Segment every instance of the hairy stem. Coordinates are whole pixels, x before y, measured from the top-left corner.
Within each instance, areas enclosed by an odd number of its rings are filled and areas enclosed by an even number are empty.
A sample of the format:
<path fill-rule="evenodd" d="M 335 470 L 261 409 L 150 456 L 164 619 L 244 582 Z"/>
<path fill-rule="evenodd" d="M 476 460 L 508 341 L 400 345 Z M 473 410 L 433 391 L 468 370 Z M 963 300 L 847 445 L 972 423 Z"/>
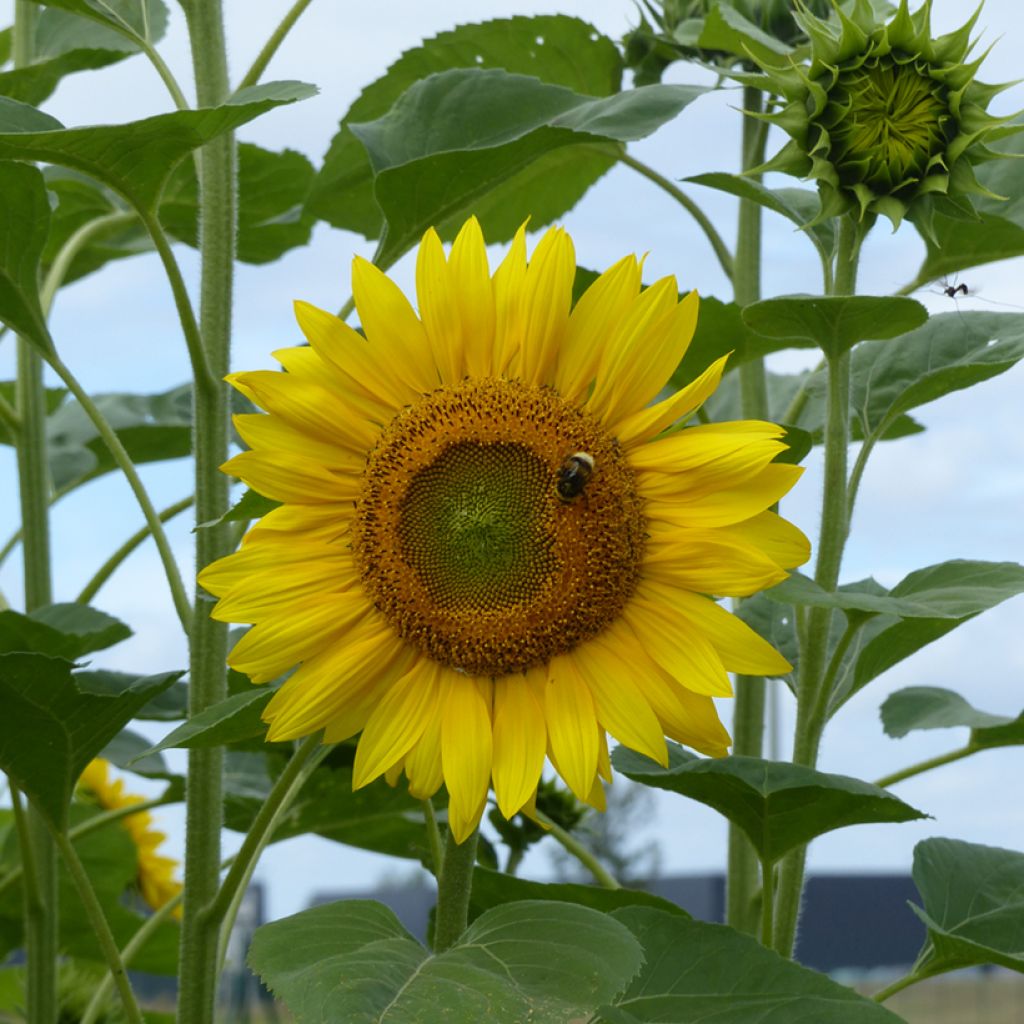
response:
<path fill-rule="evenodd" d="M 756 934 L 758 918 L 759 867 L 757 854 L 746 835 L 734 824 L 730 823 L 726 893 L 726 921 L 733 927 L 751 934 Z M 734 299 L 741 308 L 759 300 L 761 272 L 761 205 L 742 198 L 739 203 L 737 237 L 733 281 Z M 736 679 L 733 725 L 733 752 L 738 755 L 762 757 L 766 700 L 766 683 L 763 677 L 738 675 Z M 743 364 L 739 369 L 742 410 L 744 419 L 768 419 L 770 414 L 764 360 L 754 359 Z M 761 121 L 748 117 L 743 120 L 742 167 L 746 171 L 763 163 L 767 134 Z M 762 94 L 749 87 L 744 90 L 744 110 L 759 112 L 762 106 Z"/>
<path fill-rule="evenodd" d="M 466 929 L 479 832 L 475 830 L 463 843 L 456 842 L 450 830 L 438 885 L 438 894 L 435 919 L 434 952 L 441 953 L 453 946 Z"/>
<path fill-rule="evenodd" d="M 432 801 L 428 798 L 422 801 L 424 816 L 424 821 L 427 833 L 428 845 L 431 853 L 433 873 L 436 879 L 440 877 L 444 858 L 444 853 L 437 821 Z"/>
<path fill-rule="evenodd" d="M 229 506 L 228 480 L 218 467 L 227 459 L 229 443 L 229 409 L 225 385 L 220 383 L 229 368 L 237 187 L 236 146 L 233 133 L 225 133 L 197 152 L 199 188 L 199 230 L 201 265 L 199 338 L 205 368 L 211 377 L 204 386 L 197 361 L 193 435 L 196 522 L 209 523 L 218 520 Z M 211 911 L 218 894 L 220 873 L 224 750 L 220 747 L 189 750 L 186 801 L 185 896 L 180 950 L 178 1024 L 213 1024 L 218 972 L 219 921 Z M 230 93 L 221 0 L 189 0 L 183 3 L 193 59 L 198 107 L 218 106 Z M 189 714 L 192 718 L 226 697 L 227 626 L 209 617 L 209 604 L 197 591 L 191 632 Z M 200 529 L 196 534 L 196 570 L 200 570 L 230 552 L 227 524 Z"/>
<path fill-rule="evenodd" d="M 949 752 L 917 763 L 901 770 L 882 777 L 874 782 L 874 785 L 884 789 L 904 780 L 967 757 L 977 752 L 981 748 L 968 744 L 963 747 Z"/>

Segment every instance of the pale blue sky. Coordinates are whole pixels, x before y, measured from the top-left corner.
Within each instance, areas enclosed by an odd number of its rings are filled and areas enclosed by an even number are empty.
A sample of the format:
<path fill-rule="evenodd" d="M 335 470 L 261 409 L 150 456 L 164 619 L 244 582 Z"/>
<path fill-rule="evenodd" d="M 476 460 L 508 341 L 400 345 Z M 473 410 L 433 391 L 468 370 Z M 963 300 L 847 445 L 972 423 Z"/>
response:
<path fill-rule="evenodd" d="M 843 574 L 849 580 L 872 574 L 889 586 L 915 568 L 955 557 L 1021 560 L 1024 550 L 1024 435 L 1020 400 L 1024 371 L 1019 367 L 1002 377 L 919 410 L 928 432 L 876 450 L 864 482 Z M 536 12 L 577 14 L 617 38 L 634 17 L 631 3 L 606 0 L 503 4 L 488 0 L 427 5 L 410 0 L 353 6 L 317 0 L 269 67 L 268 79 L 298 78 L 320 85 L 319 97 L 269 114 L 241 131 L 242 138 L 273 148 L 294 147 L 319 162 L 339 119 L 360 89 L 423 37 L 465 21 Z M 932 732 L 893 741 L 882 735 L 876 710 L 888 692 L 910 685 L 949 686 L 985 710 L 1015 715 L 1024 705 L 1024 654 L 1016 638 L 1024 603 L 1020 597 L 975 620 L 895 669 L 853 699 L 827 733 L 821 768 L 870 779 L 960 744 L 957 732 Z M 187 363 L 168 289 L 154 257 L 121 262 L 61 292 L 53 317 L 54 335 L 66 361 L 90 390 L 160 391 L 187 378 Z M 934 816 L 923 824 L 857 827 L 827 836 L 811 848 L 812 870 L 907 870 L 913 844 L 924 836 L 943 835 L 1024 849 L 1024 809 L 1001 798 L 1008 777 L 1019 777 L 1024 756 L 1020 748 L 995 751 L 902 785 L 897 794 Z M 674 272 L 683 286 L 728 299 L 728 288 L 706 244 L 684 212 L 659 191 L 624 168 L 607 175 L 565 219 L 582 264 L 601 269 L 628 251 L 648 252 L 647 279 Z M 294 297 L 336 309 L 348 295 L 348 269 L 353 252 L 369 256 L 373 247 L 359 237 L 318 226 L 311 245 L 268 267 L 239 267 L 235 320 L 235 368 L 273 366 L 270 351 L 299 339 L 290 314 Z M 111 667 L 157 671 L 184 665 L 184 645 L 151 546 L 134 555 L 94 603 L 132 625 L 137 637 L 99 659 Z M 122 480 L 112 475 L 69 498 L 53 513 L 58 599 L 71 600 L 99 563 L 142 521 Z M 670 178 L 736 168 L 739 128 L 736 93 L 703 97 L 657 135 L 630 148 Z M 272 847 L 256 875 L 270 881 L 273 915 L 296 911 L 316 888 L 363 886 L 402 863 L 305 837 Z M 137 59 L 95 74 L 68 79 L 45 108 L 69 125 L 125 121 L 171 108 L 150 67 Z M 661 819 L 650 835 L 662 841 L 664 871 L 707 871 L 724 862 L 725 830 L 720 818 L 698 804 L 659 796 Z M 767 214 L 765 225 L 765 296 L 821 289 L 816 256 L 788 222 Z M 875 231 L 864 253 L 860 285 L 863 292 L 889 292 L 914 275 L 924 249 L 911 227 L 891 236 L 883 224 Z M 1003 34 L 981 76 L 989 82 L 1017 78 L 1024 29 L 1014 0 L 991 0 L 982 16 L 987 42 Z M 227 3 L 233 73 L 244 71 L 286 3 Z M 963 278 L 989 298 L 1024 305 L 1020 260 L 980 268 Z M 811 458 L 807 473 L 785 505 L 785 513 L 814 537 L 820 488 L 818 462 Z M 190 492 L 189 467 L 182 462 L 143 467 L 142 474 L 159 507 Z M 181 9 L 171 4 L 171 29 L 161 51 L 182 80 L 188 79 Z M 734 205 L 726 196 L 692 188 L 727 239 L 734 233 Z M 183 572 L 191 567 L 190 527 L 184 517 L 169 529 Z M 966 12 L 957 0 L 935 0 L 935 28 L 948 32 Z M 0 587 L 14 606 L 19 605 L 20 569 L 15 556 L 0 571 Z M 0 493 L 15 493 L 14 458 L 0 451 Z M 160 815 L 174 849 L 180 850 L 182 816 L 170 809 Z M 17 526 L 16 502 L 0 503 L 0 537 Z M 1024 89 L 1017 87 L 995 101 L 1000 113 L 1024 106 Z M 12 376 L 13 345 L 1 344 L 0 380 Z M 548 865 L 543 852 L 530 856 L 524 870 L 542 877 Z M 189 282 L 195 282 L 195 254 L 178 247 Z M 811 356 L 803 352 L 777 360 L 785 368 L 807 365 Z M 407 258 L 392 273 L 411 290 L 411 264 Z M 950 308 L 945 296 L 920 296 L 934 310 Z M 676 66 L 674 80 L 699 81 L 698 73 Z M 787 736 L 792 708 L 784 700 L 782 734 Z M 10 0 L 0 0 L 0 24 L 9 22 Z"/>

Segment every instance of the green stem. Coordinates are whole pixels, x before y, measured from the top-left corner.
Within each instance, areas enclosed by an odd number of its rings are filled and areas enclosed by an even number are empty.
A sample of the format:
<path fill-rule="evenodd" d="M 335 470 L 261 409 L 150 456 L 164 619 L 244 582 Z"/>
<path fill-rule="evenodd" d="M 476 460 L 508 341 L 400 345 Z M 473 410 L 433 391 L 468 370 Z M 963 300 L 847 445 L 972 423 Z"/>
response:
<path fill-rule="evenodd" d="M 270 36 L 250 68 L 238 84 L 238 90 L 252 86 L 258 82 L 269 63 L 285 38 L 298 19 L 313 0 L 295 0 L 292 6 Z"/>
<path fill-rule="evenodd" d="M 136 222 L 138 218 L 135 213 L 123 212 L 114 212 L 94 219 L 81 226 L 67 239 L 56 255 L 46 275 L 40 294 L 40 300 L 44 315 L 48 316 L 56 294 L 63 283 L 72 264 L 81 251 L 98 238 L 120 227 Z"/>
<path fill-rule="evenodd" d="M 967 757 L 977 752 L 980 748 L 970 744 L 942 755 L 919 762 L 904 769 L 882 777 L 873 783 L 883 789 L 912 777 Z"/>
<path fill-rule="evenodd" d="M 156 49 L 146 40 L 134 36 L 135 41 L 152 65 L 165 85 L 175 105 L 178 110 L 189 110 L 189 104 L 182 90 L 175 77 Z"/>
<path fill-rule="evenodd" d="M 134 957 L 158 929 L 175 911 L 181 903 L 184 894 L 179 892 L 145 920 L 121 951 L 121 960 L 125 967 L 129 966 Z M 108 971 L 97 986 L 79 1024 L 95 1024 L 104 1007 L 105 1002 L 114 981 L 113 975 Z"/>
<path fill-rule="evenodd" d="M 751 843 L 741 829 L 730 822 L 729 831 L 726 900 L 726 921 L 733 927 L 751 934 L 757 931 L 759 887 L 758 857 Z M 736 249 L 733 280 L 734 299 L 738 306 L 744 307 L 760 299 L 762 207 L 753 201 L 741 199 L 739 204 Z M 766 683 L 763 677 L 737 675 L 735 682 L 735 699 L 733 716 L 733 752 L 738 755 L 762 757 L 763 749 L 766 696 Z M 770 416 L 764 359 L 753 359 L 739 367 L 743 418 L 765 420 Z M 747 171 L 764 163 L 766 135 L 763 124 L 751 116 L 743 119 L 742 168 Z M 744 110 L 759 112 L 762 108 L 762 93 L 747 86 L 744 91 Z"/>
<path fill-rule="evenodd" d="M 143 1024 L 143 1018 L 128 979 L 126 970 L 107 920 L 91 882 L 74 847 L 66 834 L 54 830 L 54 837 L 74 883 L 93 930 L 94 936 L 120 994 L 126 1017 L 130 1024 Z"/>
<path fill-rule="evenodd" d="M 925 979 L 922 976 L 911 973 L 898 979 L 875 994 L 872 998 L 875 1002 L 882 1003 L 891 996 L 904 989 Z"/>
<path fill-rule="evenodd" d="M 631 168 L 661 188 L 681 205 L 694 219 L 703 231 L 715 254 L 726 276 L 732 281 L 733 275 L 733 257 L 724 241 L 710 220 L 697 203 L 688 196 L 671 181 L 624 150 L 618 157 L 620 162 Z"/>
<path fill-rule="evenodd" d="M 330 746 L 317 747 L 320 743 L 320 732 L 306 738 L 289 760 L 254 819 L 237 854 L 208 912 L 209 919 L 217 924 L 220 931 L 218 954 L 218 966 L 223 964 L 228 939 L 244 894 L 260 856 L 272 838 L 276 828 L 306 781 L 330 750 Z"/>
<path fill-rule="evenodd" d="M 435 917 L 434 952 L 440 954 L 453 946 L 466 929 L 479 832 L 475 830 L 463 843 L 457 843 L 450 830 L 438 884 L 438 894 Z"/>
<path fill-rule="evenodd" d="M 15 445 L 17 445 L 21 429 L 21 421 L 16 409 L 0 394 L 0 421 L 11 435 Z"/>
<path fill-rule="evenodd" d="M 562 847 L 588 869 L 598 883 L 603 887 L 610 890 L 620 889 L 621 885 L 615 877 L 603 867 L 596 857 L 572 835 L 541 811 L 535 810 L 536 820 L 543 824 Z"/>
<path fill-rule="evenodd" d="M 174 302 L 185 339 L 197 392 L 209 395 L 222 391 L 221 378 L 227 371 L 226 367 L 219 377 L 212 366 L 204 346 L 203 337 L 179 266 L 175 258 L 169 241 L 159 221 L 151 214 L 140 214 L 160 258 L 170 285 Z"/>
<path fill-rule="evenodd" d="M 429 797 L 421 802 L 424 814 L 424 821 L 427 833 L 428 844 L 431 854 L 433 873 L 436 879 L 440 877 L 444 858 L 444 853 L 437 821 L 432 801 Z"/>
<path fill-rule="evenodd" d="M 24 576 L 25 610 L 30 612 L 52 602 L 50 530 L 48 510 L 50 488 L 46 436 L 46 397 L 41 356 L 27 339 L 17 338 L 16 412 L 20 423 L 16 454 L 18 470 Z M 35 881 L 32 895 L 25 897 L 25 946 L 27 963 L 26 998 L 29 1024 L 52 1024 L 58 1016 L 57 972 L 59 904 L 56 850 L 45 821 L 31 805 L 23 816 L 23 853 L 32 856 Z M 28 67 L 33 61 L 38 7 L 23 0 L 17 0 L 14 6 L 12 53 L 14 68 Z"/>
<path fill-rule="evenodd" d="M 200 346 L 211 382 L 205 387 L 197 375 L 194 411 L 193 444 L 195 455 L 195 511 L 198 524 L 218 521 L 229 506 L 228 479 L 218 468 L 227 459 L 230 438 L 227 388 L 220 382 L 229 369 L 237 189 L 235 134 L 225 132 L 196 153 L 199 189 L 200 291 Z M 180 1024 L 213 1024 L 218 964 L 219 920 L 210 912 L 219 892 L 224 750 L 216 747 L 189 750 L 186 795 L 185 901 L 181 935 L 177 1018 Z M 183 3 L 193 60 L 198 107 L 219 106 L 230 94 L 221 0 L 187 0 Z M 189 716 L 193 717 L 227 697 L 227 625 L 209 618 L 209 604 L 197 595 L 191 632 Z M 196 572 L 231 552 L 227 524 L 202 529 L 196 532 Z"/>
<path fill-rule="evenodd" d="M 101 566 L 75 599 L 75 603 L 88 604 L 126 558 L 151 535 L 152 531 L 147 523 L 124 542 Z M 195 499 L 190 495 L 160 511 L 157 518 L 163 524 L 191 506 Z"/>
<path fill-rule="evenodd" d="M 828 593 L 836 589 L 847 532 L 847 460 L 849 440 L 850 378 L 850 352 L 846 351 L 828 359 L 823 499 L 814 581 Z M 833 609 L 816 607 L 808 609 L 801 634 L 799 676 L 797 686 L 797 717 L 792 761 L 812 768 L 816 765 L 820 741 L 826 720 L 825 665 Z M 778 882 L 774 948 L 785 956 L 791 955 L 803 886 L 806 847 L 794 850 L 782 861 Z M 850 215 L 840 219 L 834 294 L 852 294 L 855 290 L 857 262 L 864 231 Z"/>
<path fill-rule="evenodd" d="M 771 949 L 773 945 L 775 892 L 774 879 L 774 865 L 766 860 L 760 860 L 762 887 L 761 910 L 761 943 L 766 949 Z"/>
<path fill-rule="evenodd" d="M 117 435 L 102 413 L 69 369 L 57 355 L 53 354 L 48 359 L 50 365 L 75 397 L 94 426 L 114 460 L 125 476 L 136 498 L 155 541 L 163 566 L 175 608 L 187 635 L 191 625 L 192 610 L 169 542 L 159 517 L 131 459 Z"/>

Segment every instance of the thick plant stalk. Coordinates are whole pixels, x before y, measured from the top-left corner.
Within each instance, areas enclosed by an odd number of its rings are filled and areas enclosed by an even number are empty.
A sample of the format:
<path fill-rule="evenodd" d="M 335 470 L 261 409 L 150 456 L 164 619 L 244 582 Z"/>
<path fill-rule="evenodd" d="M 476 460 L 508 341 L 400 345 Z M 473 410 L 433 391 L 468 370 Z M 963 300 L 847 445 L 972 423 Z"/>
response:
<path fill-rule="evenodd" d="M 475 830 L 463 843 L 457 843 L 450 831 L 438 883 L 438 896 L 435 921 L 434 952 L 441 953 L 453 946 L 466 929 L 479 832 Z"/>
<path fill-rule="evenodd" d="M 17 413 L 20 421 L 17 448 L 26 612 L 52 603 L 49 522 L 49 478 L 45 427 L 46 411 L 41 356 L 25 338 L 17 339 Z M 54 1024 L 58 1013 L 56 974 L 59 920 L 56 847 L 45 823 L 33 808 L 28 807 L 19 834 L 23 860 L 31 860 L 35 885 L 26 888 L 24 911 L 27 965 L 26 998 L 29 1024 Z M 14 67 L 24 67 L 31 63 L 38 7 L 24 0 L 15 3 L 15 20 L 12 43 Z"/>
<path fill-rule="evenodd" d="M 761 918 L 759 911 L 760 872 L 757 854 L 742 830 L 730 822 L 726 895 L 726 919 L 730 925 L 749 934 L 756 934 Z M 761 248 L 761 206 L 749 200 L 740 199 L 736 251 L 734 264 L 733 287 L 735 302 L 741 307 L 760 300 Z M 758 677 L 741 675 L 736 677 L 733 730 L 733 753 L 760 758 L 763 751 L 766 688 L 765 679 Z M 745 362 L 739 369 L 743 418 L 748 419 L 767 419 L 769 415 L 765 369 L 762 359 Z M 763 163 L 767 133 L 763 122 L 747 116 L 743 121 L 742 162 L 744 172 Z M 744 110 L 759 112 L 763 105 L 760 91 L 747 87 L 744 92 Z"/>
<path fill-rule="evenodd" d="M 178 1019 L 181 1024 L 213 1024 L 217 984 L 218 921 L 210 912 L 218 891 L 222 818 L 223 748 L 189 751 L 186 811 L 185 891 L 179 981 Z M 236 166 L 234 136 L 228 133 L 207 144 L 198 154 L 201 259 L 200 330 L 206 365 L 217 382 L 228 372 L 235 233 Z M 228 483 L 218 468 L 228 455 L 229 425 L 226 388 L 222 385 L 211 388 L 196 386 L 194 428 L 196 522 L 217 520 L 228 506 Z M 222 10 L 220 0 L 192 0 L 184 4 L 194 65 L 198 106 L 215 106 L 227 100 L 229 92 Z M 209 619 L 209 603 L 197 592 L 191 640 L 189 714 L 193 716 L 226 697 L 227 626 Z M 222 525 L 196 531 L 197 570 L 229 553 L 228 529 Z"/>

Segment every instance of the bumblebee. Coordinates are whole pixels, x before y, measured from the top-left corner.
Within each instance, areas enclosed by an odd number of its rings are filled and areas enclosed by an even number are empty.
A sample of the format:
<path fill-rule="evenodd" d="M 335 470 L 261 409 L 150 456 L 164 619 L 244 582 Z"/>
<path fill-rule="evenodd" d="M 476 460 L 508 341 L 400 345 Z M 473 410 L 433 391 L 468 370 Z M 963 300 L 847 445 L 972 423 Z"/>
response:
<path fill-rule="evenodd" d="M 571 503 L 580 495 L 593 475 L 595 463 L 593 457 L 587 453 L 580 451 L 567 457 L 558 471 L 556 481 L 556 490 L 560 499 L 565 503 Z"/>

